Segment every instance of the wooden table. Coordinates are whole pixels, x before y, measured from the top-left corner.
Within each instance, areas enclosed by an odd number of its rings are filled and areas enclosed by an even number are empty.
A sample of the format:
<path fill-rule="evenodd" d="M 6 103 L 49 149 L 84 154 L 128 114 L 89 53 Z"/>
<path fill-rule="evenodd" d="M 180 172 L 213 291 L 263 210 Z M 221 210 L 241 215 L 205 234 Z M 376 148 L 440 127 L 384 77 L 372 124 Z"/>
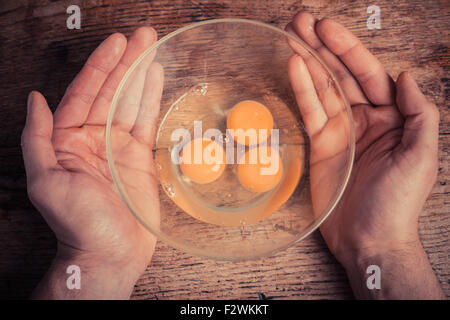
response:
<path fill-rule="evenodd" d="M 439 168 L 439 176 L 420 218 L 420 235 L 429 258 L 446 294 L 450 296 L 449 236 L 450 212 L 450 115 L 448 102 L 450 93 L 449 56 L 450 6 L 449 1 L 395 1 L 379 0 L 370 2 L 307 0 L 204 1 L 200 0 L 144 1 L 99 0 L 95 1 L 2 0 L 0 4 L 0 49 L 1 55 L 0 74 L 1 118 L 0 133 L 0 298 L 26 298 L 47 269 L 55 251 L 55 239 L 51 231 L 27 199 L 25 174 L 20 151 L 20 136 L 25 120 L 27 93 L 33 89 L 40 90 L 47 98 L 51 107 L 55 108 L 70 81 L 79 70 L 91 51 L 109 34 L 118 31 L 128 35 L 138 26 L 153 25 L 161 36 L 191 22 L 222 17 L 239 17 L 259 20 L 283 28 L 296 12 L 304 8 L 320 17 L 326 16 L 335 18 L 354 32 L 382 62 L 394 79 L 403 70 L 409 70 L 429 97 L 434 100 L 441 110 Z M 352 294 L 344 271 L 329 252 L 319 233 L 315 232 L 310 237 L 287 250 L 272 257 L 256 261 L 235 263 L 210 261 L 190 256 L 159 242 L 152 263 L 136 285 L 133 295 L 134 299 L 173 299 L 177 298 L 200 299 L 257 299 L 261 297 L 277 299 L 334 299 L 351 298 Z M 66 8 L 73 3 L 81 6 L 82 29 L 69 31 L 66 26 Z M 381 9 L 381 30 L 368 30 L 366 25 L 368 4 L 377 4 Z"/>

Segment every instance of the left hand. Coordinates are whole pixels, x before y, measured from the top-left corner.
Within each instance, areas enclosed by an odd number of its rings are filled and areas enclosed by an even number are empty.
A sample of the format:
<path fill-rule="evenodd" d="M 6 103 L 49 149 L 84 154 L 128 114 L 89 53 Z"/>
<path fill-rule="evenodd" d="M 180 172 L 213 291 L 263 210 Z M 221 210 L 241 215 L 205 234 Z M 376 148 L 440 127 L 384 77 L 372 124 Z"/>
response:
<path fill-rule="evenodd" d="M 156 238 L 141 226 L 128 209 L 114 187 L 106 158 L 105 134 L 107 115 L 116 89 L 127 70 L 138 57 L 156 41 L 157 36 L 154 29 L 145 26 L 135 31 L 128 41 L 122 34 L 112 34 L 93 52 L 80 72 L 70 85 L 53 116 L 43 96 L 35 91 L 29 95 L 27 120 L 22 136 L 22 147 L 27 176 L 27 186 L 30 199 L 56 234 L 58 249 L 55 265 L 80 264 L 81 271 L 90 270 L 98 281 L 108 270 L 122 281 L 121 286 L 126 288 L 123 296 L 116 292 L 116 296 L 125 297 L 130 294 L 135 282 L 145 270 L 154 252 Z M 146 123 L 140 122 L 135 109 L 127 106 L 121 110 L 121 122 L 113 123 L 113 131 L 118 145 L 133 151 L 124 153 L 128 157 L 121 162 L 136 178 L 151 200 L 151 213 L 159 216 L 159 200 L 156 175 L 152 152 L 154 140 L 154 124 L 158 115 L 164 75 L 159 64 L 151 62 L 143 78 L 146 102 L 150 112 L 145 115 Z M 92 291 L 85 296 L 94 297 Z"/>

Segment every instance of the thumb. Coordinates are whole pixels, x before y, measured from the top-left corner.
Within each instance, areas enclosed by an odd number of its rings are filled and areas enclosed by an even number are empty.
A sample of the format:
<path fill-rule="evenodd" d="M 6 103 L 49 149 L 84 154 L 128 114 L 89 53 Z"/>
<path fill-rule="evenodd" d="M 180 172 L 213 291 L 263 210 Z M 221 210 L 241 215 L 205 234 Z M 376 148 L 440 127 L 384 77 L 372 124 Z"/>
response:
<path fill-rule="evenodd" d="M 434 104 L 427 100 L 420 90 L 413 78 L 406 72 L 402 72 L 399 76 L 396 83 L 396 101 L 400 112 L 405 118 L 402 140 L 402 146 L 406 149 L 420 150 L 426 153 L 432 152 L 437 155 L 438 149 L 439 121 L 439 110 Z"/>
<path fill-rule="evenodd" d="M 28 180 L 32 180 L 50 168 L 55 167 L 57 163 L 55 154 L 51 140 L 53 129 L 53 119 L 52 114 L 45 99 L 40 93 L 34 91 L 29 94 L 28 99 L 27 114 L 26 123 L 22 133 L 21 144 L 25 167 Z"/>

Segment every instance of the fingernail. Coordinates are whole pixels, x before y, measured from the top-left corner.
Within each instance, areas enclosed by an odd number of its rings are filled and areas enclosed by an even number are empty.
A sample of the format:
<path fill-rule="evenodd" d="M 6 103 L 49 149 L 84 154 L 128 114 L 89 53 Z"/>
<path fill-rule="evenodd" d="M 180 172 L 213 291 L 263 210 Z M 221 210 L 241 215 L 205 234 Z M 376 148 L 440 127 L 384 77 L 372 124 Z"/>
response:
<path fill-rule="evenodd" d="M 28 113 L 33 102 L 33 95 L 34 97 L 33 91 L 31 91 L 28 96 L 27 103 L 27 111 Z"/>

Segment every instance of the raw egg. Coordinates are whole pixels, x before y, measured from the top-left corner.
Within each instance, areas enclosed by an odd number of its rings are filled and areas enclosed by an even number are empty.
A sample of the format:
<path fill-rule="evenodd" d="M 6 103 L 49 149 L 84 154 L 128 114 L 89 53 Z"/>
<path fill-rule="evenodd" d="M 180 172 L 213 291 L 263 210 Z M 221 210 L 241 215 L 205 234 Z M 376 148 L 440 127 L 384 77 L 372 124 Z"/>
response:
<path fill-rule="evenodd" d="M 283 173 L 283 165 L 278 152 L 267 146 L 259 146 L 253 148 L 246 152 L 244 156 L 239 160 L 237 172 L 239 181 L 243 187 L 252 192 L 265 192 L 274 188 L 281 180 Z M 261 155 L 261 149 L 264 149 Z"/>
<path fill-rule="evenodd" d="M 192 181 L 201 184 L 211 183 L 219 178 L 225 170 L 225 153 L 222 146 L 212 140 L 202 139 L 196 139 L 192 140 L 184 146 L 180 154 L 180 168 L 183 174 Z"/>
<path fill-rule="evenodd" d="M 273 125 L 273 118 L 269 109 L 262 104 L 258 102 L 250 100 L 245 100 L 236 104 L 230 111 L 227 117 L 227 128 L 234 130 L 234 140 L 239 143 L 247 146 L 262 143 L 270 136 Z M 260 129 L 265 129 L 266 134 L 261 134 Z M 251 134 L 255 135 L 255 139 L 248 138 Z"/>

